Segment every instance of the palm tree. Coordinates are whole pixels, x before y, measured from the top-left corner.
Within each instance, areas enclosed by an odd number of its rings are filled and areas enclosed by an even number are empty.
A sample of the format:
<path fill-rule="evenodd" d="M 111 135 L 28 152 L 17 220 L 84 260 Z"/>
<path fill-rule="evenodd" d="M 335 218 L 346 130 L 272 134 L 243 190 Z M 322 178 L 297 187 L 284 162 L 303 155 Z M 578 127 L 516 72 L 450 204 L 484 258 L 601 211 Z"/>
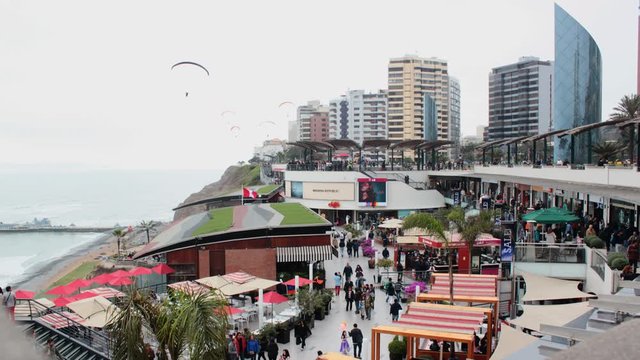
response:
<path fill-rule="evenodd" d="M 624 146 L 616 143 L 610 142 L 605 142 L 603 143 L 597 144 L 592 147 L 592 152 L 599 156 L 599 159 L 607 163 L 609 159 L 613 157 L 618 153 L 623 150 Z"/>
<path fill-rule="evenodd" d="M 182 357 L 203 360 L 225 358 L 226 348 L 226 334 L 228 323 L 225 310 L 226 300 L 216 291 L 205 293 L 174 292 L 170 298 L 155 304 L 148 294 L 132 287 L 122 301 L 120 313 L 105 327 L 110 334 L 113 346 L 112 358 L 116 360 L 132 359 L 137 360 L 147 359 L 144 349 L 144 342 L 151 337 L 158 341 L 159 360 L 178 359 Z"/>
<path fill-rule="evenodd" d="M 124 228 L 117 228 L 112 231 L 112 235 L 116 237 L 117 239 L 117 244 L 118 258 L 120 258 L 121 239 L 123 239 L 126 235 L 126 230 L 125 232 Z"/>
<path fill-rule="evenodd" d="M 626 95 L 621 99 L 616 107 L 614 107 L 614 113 L 610 114 L 610 120 L 630 120 L 640 116 L 640 96 L 637 94 L 632 94 L 630 95 Z M 633 127 L 625 127 L 622 131 L 621 137 L 623 144 L 629 146 L 629 153 L 631 162 L 633 162 L 634 140 L 638 135 L 634 135 L 634 131 Z M 638 154 L 639 158 L 640 154 Z"/>
<path fill-rule="evenodd" d="M 463 209 L 459 207 L 455 207 L 449 212 L 448 219 L 456 225 L 457 230 L 460 234 L 462 240 L 467 244 L 469 256 L 471 256 L 475 242 L 480 235 L 484 233 L 490 232 L 493 226 L 493 211 L 483 211 L 477 216 L 466 217 Z M 467 272 L 471 274 L 472 270 L 470 265 Z"/>
<path fill-rule="evenodd" d="M 142 221 L 139 226 L 140 226 L 140 228 L 146 232 L 147 242 L 148 244 L 150 241 L 150 231 L 155 230 L 155 228 L 157 225 L 158 224 L 151 220 L 147 221 Z"/>
<path fill-rule="evenodd" d="M 443 243 L 448 253 L 448 267 L 450 291 L 449 298 L 450 303 L 453 304 L 453 280 L 452 257 L 452 253 L 449 248 L 449 239 L 445 231 L 448 226 L 445 222 L 448 220 L 438 219 L 431 214 L 423 213 L 415 213 L 406 217 L 403 221 L 403 229 L 409 229 L 416 228 L 421 229 Z"/>

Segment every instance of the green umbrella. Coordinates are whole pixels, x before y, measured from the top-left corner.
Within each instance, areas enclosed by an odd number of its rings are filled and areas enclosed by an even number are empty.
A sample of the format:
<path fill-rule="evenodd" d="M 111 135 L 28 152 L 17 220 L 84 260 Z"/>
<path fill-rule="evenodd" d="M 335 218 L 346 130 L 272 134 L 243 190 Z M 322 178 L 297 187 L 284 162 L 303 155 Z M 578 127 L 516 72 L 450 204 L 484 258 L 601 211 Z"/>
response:
<path fill-rule="evenodd" d="M 543 224 L 549 224 L 566 223 L 575 222 L 580 220 L 580 218 L 564 208 L 548 208 L 546 209 L 542 209 L 531 212 L 522 216 L 522 220 L 532 222 Z"/>

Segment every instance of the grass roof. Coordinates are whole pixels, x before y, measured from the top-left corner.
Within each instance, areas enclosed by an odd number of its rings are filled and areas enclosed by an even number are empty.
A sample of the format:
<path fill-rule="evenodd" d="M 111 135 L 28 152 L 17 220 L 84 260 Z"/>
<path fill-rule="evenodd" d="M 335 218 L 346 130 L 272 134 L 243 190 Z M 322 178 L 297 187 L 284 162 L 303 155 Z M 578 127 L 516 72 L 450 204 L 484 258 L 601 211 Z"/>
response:
<path fill-rule="evenodd" d="M 207 222 L 202 225 L 194 231 L 192 235 L 195 236 L 212 233 L 219 232 L 227 230 L 232 226 L 233 220 L 233 207 L 228 207 L 226 208 L 214 209 L 209 212 L 211 219 Z"/>
<path fill-rule="evenodd" d="M 272 208 L 283 215 L 284 217 L 280 225 L 297 225 L 320 224 L 326 223 L 324 219 L 314 212 L 300 204 L 296 203 L 278 203 L 276 204 L 271 204 Z"/>
<path fill-rule="evenodd" d="M 262 187 L 257 190 L 258 194 L 263 195 L 268 194 L 272 192 L 277 188 L 279 187 L 279 185 L 275 185 L 271 184 L 273 185 L 267 185 Z"/>

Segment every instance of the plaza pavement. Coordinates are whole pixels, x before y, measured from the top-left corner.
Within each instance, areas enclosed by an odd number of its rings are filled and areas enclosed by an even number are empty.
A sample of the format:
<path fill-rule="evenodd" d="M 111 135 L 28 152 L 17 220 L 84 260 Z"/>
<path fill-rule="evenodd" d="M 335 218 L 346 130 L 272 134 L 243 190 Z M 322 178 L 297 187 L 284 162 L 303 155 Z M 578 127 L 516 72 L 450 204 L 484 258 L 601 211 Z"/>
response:
<path fill-rule="evenodd" d="M 370 359 L 371 347 L 370 339 L 372 327 L 379 325 L 388 325 L 392 323 L 389 311 L 389 305 L 385 303 L 386 294 L 381 290 L 376 290 L 375 304 L 371 320 L 361 320 L 360 315 L 355 315 L 355 309 L 349 312 L 345 310 L 346 304 L 343 291 L 339 297 L 334 296 L 330 313 L 323 321 L 315 321 L 315 327 L 311 330 L 313 335 L 306 339 L 305 351 L 301 351 L 300 346 L 295 344 L 295 339 L 291 331 L 291 341 L 287 344 L 278 344 L 281 353 L 283 348 L 290 351 L 292 360 L 315 360 L 318 349 L 324 352 L 339 352 L 342 321 L 347 323 L 347 330 L 351 330 L 355 322 L 362 331 L 364 336 L 363 349 L 361 355 L 361 359 Z M 344 267 L 348 262 L 354 270 L 358 263 L 362 268 L 368 284 L 373 283 L 376 269 L 368 269 L 367 257 L 362 256 L 362 248 L 358 248 L 361 256 L 348 258 L 345 250 L 345 257 L 325 261 L 325 266 L 327 281 L 327 288 L 333 288 L 333 274 L 337 271 L 343 272 Z M 389 359 L 387 345 L 393 338 L 388 335 L 381 335 L 381 359 Z M 382 245 L 376 244 L 377 251 L 382 252 Z M 350 340 L 351 351 L 350 355 L 353 356 L 353 346 Z M 393 249 L 389 247 L 391 258 L 393 258 Z M 407 304 L 402 304 L 404 311 Z M 392 280 L 396 280 L 395 274 Z"/>

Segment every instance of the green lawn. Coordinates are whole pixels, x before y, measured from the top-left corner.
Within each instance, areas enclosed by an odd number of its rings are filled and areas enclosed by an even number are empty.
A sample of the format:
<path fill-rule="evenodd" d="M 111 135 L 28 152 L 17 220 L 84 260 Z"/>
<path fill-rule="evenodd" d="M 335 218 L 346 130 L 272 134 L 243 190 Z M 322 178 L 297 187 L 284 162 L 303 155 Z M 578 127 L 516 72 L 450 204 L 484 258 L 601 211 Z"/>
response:
<path fill-rule="evenodd" d="M 315 213 L 300 204 L 294 203 L 280 203 L 276 204 L 271 204 L 272 208 L 285 216 L 280 225 L 295 225 L 318 224 L 322 224 L 326 221 Z"/>
<path fill-rule="evenodd" d="M 257 190 L 258 194 L 262 195 L 271 193 L 274 190 L 280 186 L 278 185 L 267 185 L 263 187 L 262 187 Z"/>
<path fill-rule="evenodd" d="M 53 283 L 50 287 L 44 290 L 43 293 L 54 287 L 56 287 L 60 285 L 64 285 L 68 283 L 77 279 L 85 279 L 88 275 L 94 271 L 98 263 L 94 261 L 85 262 L 80 265 L 76 268 Z"/>
<path fill-rule="evenodd" d="M 207 222 L 194 231 L 192 235 L 195 236 L 212 233 L 219 232 L 227 230 L 232 226 L 233 220 L 233 208 L 231 207 L 216 209 L 210 211 L 211 219 Z"/>

